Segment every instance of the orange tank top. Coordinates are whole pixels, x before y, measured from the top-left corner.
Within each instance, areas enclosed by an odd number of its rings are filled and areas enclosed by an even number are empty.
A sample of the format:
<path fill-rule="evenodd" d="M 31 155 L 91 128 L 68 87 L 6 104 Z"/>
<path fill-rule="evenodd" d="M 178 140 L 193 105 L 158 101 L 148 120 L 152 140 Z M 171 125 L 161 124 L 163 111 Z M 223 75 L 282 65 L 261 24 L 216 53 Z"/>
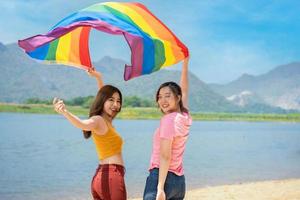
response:
<path fill-rule="evenodd" d="M 107 158 L 116 154 L 118 154 L 122 152 L 122 149 L 123 141 L 121 137 L 117 132 L 114 127 L 113 127 L 108 123 L 105 121 L 107 125 L 108 129 L 106 133 L 103 135 L 97 135 L 96 133 L 92 132 L 92 137 L 95 144 L 97 153 L 100 160 Z"/>

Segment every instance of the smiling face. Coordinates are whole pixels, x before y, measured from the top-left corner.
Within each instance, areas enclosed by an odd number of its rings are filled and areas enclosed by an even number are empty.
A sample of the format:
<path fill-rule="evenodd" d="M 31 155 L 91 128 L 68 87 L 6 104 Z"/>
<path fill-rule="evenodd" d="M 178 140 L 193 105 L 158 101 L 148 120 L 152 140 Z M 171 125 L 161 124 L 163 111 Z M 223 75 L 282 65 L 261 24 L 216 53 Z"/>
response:
<path fill-rule="evenodd" d="M 118 92 L 114 92 L 112 96 L 107 99 L 104 104 L 103 113 L 104 113 L 110 117 L 113 118 L 117 115 L 120 110 L 121 106 L 121 100 L 120 96 Z"/>
<path fill-rule="evenodd" d="M 157 98 L 157 102 L 159 106 L 159 107 L 163 113 L 167 114 L 172 112 L 176 112 L 180 111 L 179 100 L 180 102 L 180 96 L 176 96 L 172 91 L 170 88 L 171 87 L 165 86 L 167 87 L 162 87 L 159 91 Z"/>

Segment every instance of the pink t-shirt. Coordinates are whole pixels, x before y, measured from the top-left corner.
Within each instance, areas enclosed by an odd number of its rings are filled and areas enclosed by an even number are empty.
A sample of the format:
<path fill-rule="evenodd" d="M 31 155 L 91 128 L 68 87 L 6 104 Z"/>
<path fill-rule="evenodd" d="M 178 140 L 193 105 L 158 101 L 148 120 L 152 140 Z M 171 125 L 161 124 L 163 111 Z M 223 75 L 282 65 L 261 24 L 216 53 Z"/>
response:
<path fill-rule="evenodd" d="M 160 121 L 160 126 L 157 128 L 153 137 L 153 146 L 150 164 L 149 170 L 155 168 L 159 168 L 160 158 L 160 139 L 162 138 L 172 140 L 172 148 L 170 165 L 168 171 L 172 172 L 179 176 L 184 175 L 183 164 L 183 155 L 185 148 L 186 141 L 188 137 L 190 127 L 192 123 L 192 119 L 190 114 L 186 113 L 180 114 L 182 113 L 173 112 L 162 117 Z"/>

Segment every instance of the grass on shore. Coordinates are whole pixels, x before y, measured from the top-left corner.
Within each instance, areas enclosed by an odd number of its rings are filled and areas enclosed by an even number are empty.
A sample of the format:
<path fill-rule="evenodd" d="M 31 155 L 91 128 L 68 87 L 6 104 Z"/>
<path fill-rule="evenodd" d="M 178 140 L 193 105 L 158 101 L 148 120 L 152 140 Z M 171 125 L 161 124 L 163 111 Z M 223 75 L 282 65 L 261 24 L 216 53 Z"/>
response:
<path fill-rule="evenodd" d="M 300 113 L 284 114 L 261 114 L 239 113 L 192 113 L 193 120 L 210 121 L 279 121 L 300 122 Z M 37 104 L 14 104 L 0 103 L 0 112 L 6 112 L 27 113 L 50 114 L 58 114 L 53 110 L 53 106 L 49 105 Z M 138 108 L 124 107 L 118 116 L 119 119 L 159 119 L 162 115 L 158 108 Z M 89 110 L 85 108 L 78 106 L 68 106 L 68 110 L 73 113 L 80 116 L 88 116 Z"/>

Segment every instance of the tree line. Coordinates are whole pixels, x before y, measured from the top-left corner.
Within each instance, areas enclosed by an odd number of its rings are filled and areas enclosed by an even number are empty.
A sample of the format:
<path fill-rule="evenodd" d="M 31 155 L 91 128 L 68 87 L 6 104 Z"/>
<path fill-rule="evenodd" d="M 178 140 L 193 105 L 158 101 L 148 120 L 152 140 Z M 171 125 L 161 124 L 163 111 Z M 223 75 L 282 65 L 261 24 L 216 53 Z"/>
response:
<path fill-rule="evenodd" d="M 155 102 L 152 100 L 148 99 L 144 99 L 137 96 L 127 96 L 123 98 L 123 102 L 122 106 L 125 107 L 156 107 L 156 102 Z M 64 101 L 66 105 L 75 106 L 80 106 L 85 108 L 89 108 L 92 103 L 93 102 L 95 97 L 93 96 L 89 96 L 85 97 L 78 97 L 68 100 L 64 100 Z M 37 98 L 30 98 L 25 101 L 25 104 L 43 104 L 50 105 L 52 104 L 52 100 L 43 99 Z"/>

